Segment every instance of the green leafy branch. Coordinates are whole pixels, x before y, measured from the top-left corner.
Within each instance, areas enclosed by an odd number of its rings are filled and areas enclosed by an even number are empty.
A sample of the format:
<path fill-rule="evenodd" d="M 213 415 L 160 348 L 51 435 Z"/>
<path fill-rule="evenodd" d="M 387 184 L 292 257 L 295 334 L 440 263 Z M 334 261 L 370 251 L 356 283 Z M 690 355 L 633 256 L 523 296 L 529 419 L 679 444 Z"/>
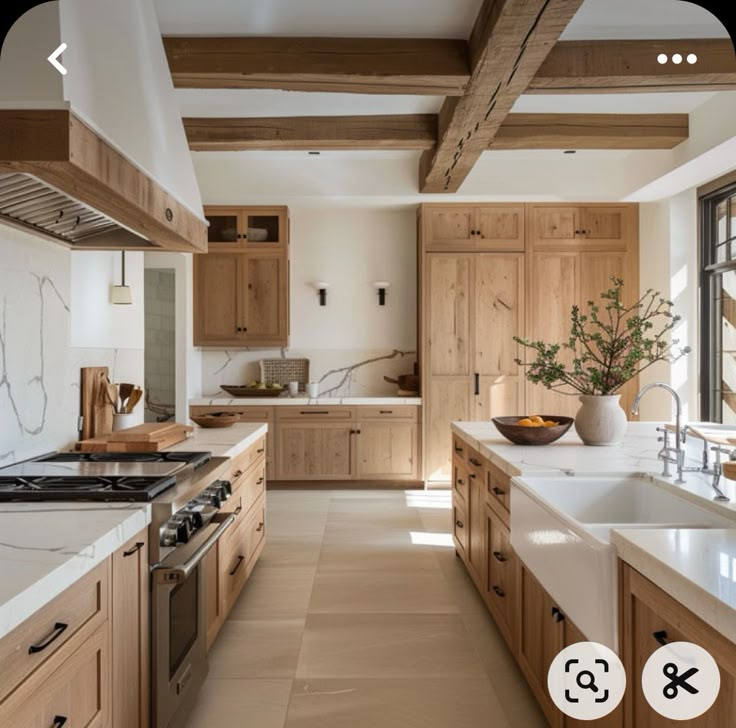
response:
<path fill-rule="evenodd" d="M 529 381 L 543 385 L 549 389 L 571 394 L 610 395 L 647 368 L 660 361 L 674 362 L 690 352 L 690 347 L 678 348 L 679 340 L 671 340 L 669 335 L 682 318 L 672 314 L 673 302 L 662 298 L 659 292 L 650 289 L 634 304 L 627 306 L 622 301 L 623 280 L 612 276 L 613 287 L 600 295 L 600 302 L 588 301 L 588 312 L 583 314 L 578 306 L 572 306 L 570 336 L 566 342 L 551 344 L 514 337 L 516 342 L 534 352 L 534 361 L 515 360 L 517 364 L 526 368 L 526 376 Z"/>

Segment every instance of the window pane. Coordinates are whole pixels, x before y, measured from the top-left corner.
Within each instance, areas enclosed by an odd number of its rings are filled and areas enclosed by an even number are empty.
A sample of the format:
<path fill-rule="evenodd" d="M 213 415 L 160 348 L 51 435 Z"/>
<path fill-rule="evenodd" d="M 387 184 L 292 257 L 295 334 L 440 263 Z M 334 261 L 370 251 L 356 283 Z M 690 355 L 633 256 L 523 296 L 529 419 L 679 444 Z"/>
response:
<path fill-rule="evenodd" d="M 736 425 L 736 271 L 728 271 L 721 276 L 722 285 L 720 295 L 720 328 L 721 336 L 720 367 L 721 373 L 720 377 L 721 385 L 720 399 L 722 404 L 722 422 Z"/>
<path fill-rule="evenodd" d="M 728 200 L 724 200 L 716 205 L 716 242 L 719 243 L 725 242 L 728 238 L 727 220 L 728 218 Z"/>

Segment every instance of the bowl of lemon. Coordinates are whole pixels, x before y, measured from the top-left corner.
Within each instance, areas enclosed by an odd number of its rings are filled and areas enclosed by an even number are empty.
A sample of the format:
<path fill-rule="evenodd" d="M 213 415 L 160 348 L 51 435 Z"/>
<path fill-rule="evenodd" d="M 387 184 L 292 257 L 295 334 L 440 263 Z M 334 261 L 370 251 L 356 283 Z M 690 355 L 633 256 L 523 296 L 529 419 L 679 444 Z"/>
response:
<path fill-rule="evenodd" d="M 535 446 L 553 443 L 565 434 L 573 424 L 574 418 L 569 417 L 545 415 L 497 417 L 491 420 L 502 435 L 514 444 Z"/>

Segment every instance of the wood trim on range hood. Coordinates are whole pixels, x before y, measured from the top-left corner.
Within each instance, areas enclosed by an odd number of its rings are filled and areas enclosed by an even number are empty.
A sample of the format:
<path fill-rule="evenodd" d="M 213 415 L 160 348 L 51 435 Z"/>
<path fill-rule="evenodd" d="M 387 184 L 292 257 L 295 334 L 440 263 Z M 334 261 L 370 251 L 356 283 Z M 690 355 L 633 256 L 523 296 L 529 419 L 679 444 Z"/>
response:
<path fill-rule="evenodd" d="M 120 235 L 110 234 L 108 240 L 97 239 L 93 242 L 58 240 L 75 249 L 92 249 L 163 250 L 198 253 L 207 252 L 207 223 L 175 198 L 69 110 L 0 110 L 0 172 L 13 172 L 31 175 L 72 199 L 78 201 L 109 218 L 120 227 Z M 140 244 L 131 234 L 141 237 Z"/>

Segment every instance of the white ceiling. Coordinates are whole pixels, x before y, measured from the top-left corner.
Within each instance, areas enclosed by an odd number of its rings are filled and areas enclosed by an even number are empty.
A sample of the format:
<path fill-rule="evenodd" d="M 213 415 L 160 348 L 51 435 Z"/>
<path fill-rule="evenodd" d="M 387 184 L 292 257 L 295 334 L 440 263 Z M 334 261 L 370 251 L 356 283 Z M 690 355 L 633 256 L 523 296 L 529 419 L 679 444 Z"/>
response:
<path fill-rule="evenodd" d="M 527 94 L 519 98 L 511 110 L 516 113 L 688 113 L 700 106 L 714 96 L 716 92 L 684 92 L 682 93 L 641 93 L 619 94 Z"/>

